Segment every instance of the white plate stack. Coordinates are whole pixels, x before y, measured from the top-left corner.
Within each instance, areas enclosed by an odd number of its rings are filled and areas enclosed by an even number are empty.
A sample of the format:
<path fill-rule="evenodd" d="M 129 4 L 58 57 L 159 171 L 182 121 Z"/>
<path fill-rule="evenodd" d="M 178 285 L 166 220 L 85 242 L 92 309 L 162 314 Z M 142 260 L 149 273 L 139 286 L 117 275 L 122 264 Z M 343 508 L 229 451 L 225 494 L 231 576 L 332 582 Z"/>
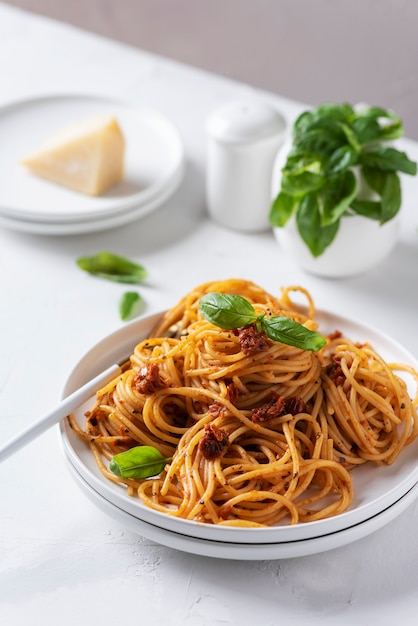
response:
<path fill-rule="evenodd" d="M 20 231 L 38 234 L 61 235 L 85 233 L 103 230 L 126 224 L 138 219 L 156 209 L 172 195 L 181 182 L 184 172 L 184 152 L 181 137 L 170 121 L 156 111 L 96 96 L 59 95 L 26 100 L 0 108 L 0 177 L 0 226 Z M 125 138 L 126 144 L 124 180 L 99 197 L 89 197 L 66 189 L 32 175 L 20 162 L 23 158 L 38 148 L 46 139 L 67 126 L 100 114 L 111 114 L 117 119 Z"/>

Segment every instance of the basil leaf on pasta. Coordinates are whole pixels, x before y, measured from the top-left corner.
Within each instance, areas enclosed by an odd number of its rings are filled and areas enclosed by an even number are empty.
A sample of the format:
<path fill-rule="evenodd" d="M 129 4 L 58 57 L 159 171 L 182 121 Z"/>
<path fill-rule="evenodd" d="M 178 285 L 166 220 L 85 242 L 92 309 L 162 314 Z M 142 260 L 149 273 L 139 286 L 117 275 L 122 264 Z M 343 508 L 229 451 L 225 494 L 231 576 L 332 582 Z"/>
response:
<path fill-rule="evenodd" d="M 219 327 L 225 330 L 229 330 L 245 326 L 254 322 L 257 317 L 253 307 L 249 301 L 240 296 L 232 294 L 224 294 L 215 292 L 211 292 L 201 297 L 199 303 L 199 308 L 204 318 Z"/>
<path fill-rule="evenodd" d="M 171 459 L 163 456 L 157 449 L 152 446 L 142 445 L 144 446 L 137 446 L 114 456 L 110 462 L 109 469 L 117 476 L 124 478 L 143 479 L 158 475 L 163 470 L 165 466 Z"/>
<path fill-rule="evenodd" d="M 274 316 L 270 318 L 265 317 L 261 320 L 264 331 L 270 339 L 305 350 L 316 351 L 320 350 L 326 343 L 326 339 L 318 333 L 310 330 L 292 319 L 282 316 Z"/>
<path fill-rule="evenodd" d="M 215 325 L 225 330 L 230 330 L 244 327 L 255 323 L 258 329 L 266 334 L 272 340 L 310 351 L 319 351 L 327 341 L 320 334 L 308 329 L 298 322 L 284 316 L 266 317 L 264 314 L 257 316 L 251 303 L 241 296 L 230 294 L 223 294 L 216 292 L 211 292 L 200 297 L 199 308 L 203 317 Z"/>

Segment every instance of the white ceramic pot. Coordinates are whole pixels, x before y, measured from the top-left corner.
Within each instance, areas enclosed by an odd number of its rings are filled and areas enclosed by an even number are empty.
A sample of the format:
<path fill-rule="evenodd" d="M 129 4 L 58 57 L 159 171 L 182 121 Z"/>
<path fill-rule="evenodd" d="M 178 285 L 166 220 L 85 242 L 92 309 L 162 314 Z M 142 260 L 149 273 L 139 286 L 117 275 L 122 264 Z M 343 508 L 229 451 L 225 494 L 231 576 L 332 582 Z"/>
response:
<path fill-rule="evenodd" d="M 273 228 L 275 237 L 284 253 L 291 258 L 303 269 L 309 272 L 320 276 L 334 278 L 356 275 L 366 272 L 381 263 L 390 253 L 396 244 L 399 228 L 399 215 L 382 226 L 378 222 L 358 215 L 348 216 L 341 219 L 339 229 L 335 239 L 321 256 L 314 258 L 301 238 L 296 226 L 295 219 L 291 218 L 284 228 Z"/>

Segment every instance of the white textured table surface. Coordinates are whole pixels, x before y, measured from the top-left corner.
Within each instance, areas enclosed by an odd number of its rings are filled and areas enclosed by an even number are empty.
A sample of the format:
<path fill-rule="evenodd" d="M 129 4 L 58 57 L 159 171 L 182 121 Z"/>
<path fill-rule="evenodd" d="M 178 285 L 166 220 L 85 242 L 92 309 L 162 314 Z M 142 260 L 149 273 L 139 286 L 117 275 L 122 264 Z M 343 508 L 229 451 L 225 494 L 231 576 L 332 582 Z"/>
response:
<path fill-rule="evenodd" d="M 75 258 L 103 249 L 123 254 L 147 266 L 150 277 L 140 290 L 146 301 L 146 313 L 153 313 L 175 303 L 189 288 L 213 278 L 245 277 L 276 293 L 281 285 L 302 284 L 313 293 L 317 306 L 363 321 L 385 331 L 418 355 L 417 312 L 418 298 L 417 179 L 404 180 L 403 220 L 400 241 L 392 256 L 377 269 L 361 277 L 342 280 L 325 280 L 302 273 L 281 255 L 271 233 L 249 236 L 225 230 L 207 219 L 204 194 L 205 168 L 205 119 L 213 108 L 232 98 L 253 93 L 251 88 L 157 58 L 0 5 L 0 103 L 31 95 L 68 91 L 116 95 L 134 103 L 152 106 L 172 119 L 182 134 L 187 156 L 187 172 L 177 194 L 156 212 L 128 226 L 102 233 L 63 237 L 36 236 L 0 229 L 0 441 L 5 441 L 58 402 L 65 380 L 77 360 L 102 337 L 122 326 L 116 304 L 124 286 L 93 279 L 76 268 Z M 353 544 L 318 555 L 285 560 L 241 562 L 203 558 L 162 547 L 129 532 L 86 500 L 67 471 L 54 428 L 0 465 L 0 618 L 3 625 L 138 623 L 193 626 L 216 624 L 271 626 L 278 624 L 415 624 L 418 605 L 418 504 L 413 504 L 395 520 L 372 535 Z M 272 95 L 261 94 L 276 104 L 291 123 L 300 109 L 299 105 Z M 418 159 L 418 145 L 405 140 L 410 158 Z"/>

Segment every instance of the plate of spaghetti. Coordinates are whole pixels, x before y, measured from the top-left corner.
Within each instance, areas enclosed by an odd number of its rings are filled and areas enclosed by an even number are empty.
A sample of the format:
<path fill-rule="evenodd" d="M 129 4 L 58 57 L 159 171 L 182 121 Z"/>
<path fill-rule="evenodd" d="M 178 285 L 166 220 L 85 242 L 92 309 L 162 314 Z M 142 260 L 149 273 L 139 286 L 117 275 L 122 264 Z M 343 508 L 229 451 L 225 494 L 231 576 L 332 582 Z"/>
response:
<path fill-rule="evenodd" d="M 418 431 L 417 396 L 418 366 L 410 353 L 390 337 L 360 323 L 329 313 L 316 311 L 311 295 L 301 287 L 283 287 L 279 296 L 273 296 L 254 283 L 239 278 L 200 284 L 168 311 L 131 322 L 94 346 L 75 366 L 64 388 L 65 396 L 112 363 L 125 361 L 121 374 L 60 424 L 61 443 L 67 460 L 92 490 L 128 515 L 152 526 L 196 539 L 242 544 L 274 544 L 308 540 L 344 530 L 371 519 L 398 501 L 418 483 Z M 240 297 L 254 312 L 254 319 L 243 325 L 223 327 L 206 316 L 200 304 L 209 293 Z M 259 320 L 289 320 L 303 331 L 322 336 L 323 342 L 318 350 L 271 338 Z M 115 472 L 115 459 L 128 459 L 145 447 L 156 453 L 157 467 L 149 476 L 135 476 L 135 462 L 126 473 Z M 296 303 L 302 294 L 305 304 Z"/>

